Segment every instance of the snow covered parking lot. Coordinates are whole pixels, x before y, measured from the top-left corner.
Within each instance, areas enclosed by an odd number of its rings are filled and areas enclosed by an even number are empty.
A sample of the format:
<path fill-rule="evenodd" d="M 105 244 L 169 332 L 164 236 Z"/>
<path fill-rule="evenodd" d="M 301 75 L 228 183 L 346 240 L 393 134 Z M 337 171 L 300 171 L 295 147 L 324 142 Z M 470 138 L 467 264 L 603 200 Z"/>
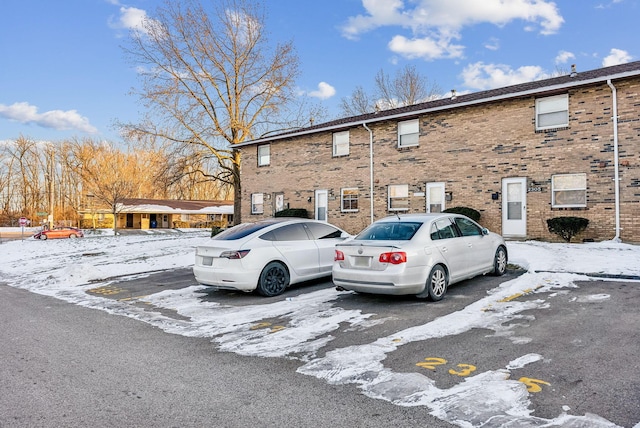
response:
<path fill-rule="evenodd" d="M 31 240 L 5 242 L 0 245 L 0 275 L 8 285 L 144 321 L 174 334 L 211 338 L 220 350 L 247 355 L 300 360 L 298 372 L 323 379 L 330 383 L 355 384 L 368 396 L 406 406 L 424 406 L 437 417 L 460 426 L 635 426 L 640 420 L 638 387 L 628 380 L 637 378 L 638 332 L 638 283 L 632 279 L 640 276 L 640 247 L 618 243 L 554 244 L 535 242 L 509 242 L 510 260 L 528 270 L 522 274 L 509 276 L 498 286 L 483 289 L 483 277 L 451 288 L 452 295 L 439 304 L 398 299 L 389 302 L 337 291 L 321 283 L 257 304 L 232 304 L 233 297 L 242 303 L 243 294 L 218 299 L 196 283 L 131 299 L 115 299 L 94 290 L 124 287 L 112 277 L 131 274 L 130 283 L 159 271 L 188 269 L 193 263 L 195 247 L 209 238 L 206 232 L 90 237 L 83 240 L 42 242 Z M 412 325 L 403 324 L 404 312 L 425 315 L 411 318 Z M 625 281 L 603 280 L 598 276 L 623 276 Z M 596 399 L 602 406 L 581 406 Z M 357 342 L 347 343 L 346 338 L 358 336 Z M 179 316 L 166 315 L 170 310 Z"/>

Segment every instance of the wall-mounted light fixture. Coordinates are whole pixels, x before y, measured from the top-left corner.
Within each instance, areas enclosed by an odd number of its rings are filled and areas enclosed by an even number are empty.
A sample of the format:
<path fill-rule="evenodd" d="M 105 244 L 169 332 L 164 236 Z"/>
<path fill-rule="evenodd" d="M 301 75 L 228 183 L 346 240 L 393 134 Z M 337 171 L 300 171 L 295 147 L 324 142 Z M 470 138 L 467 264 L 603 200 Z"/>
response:
<path fill-rule="evenodd" d="M 312 201 L 312 197 L 310 195 L 307 199 L 307 202 L 311 203 L 310 202 Z"/>
<path fill-rule="evenodd" d="M 452 192 L 445 192 L 445 200 L 448 201 L 452 201 Z"/>
<path fill-rule="evenodd" d="M 499 198 L 499 194 L 500 196 L 499 192 L 495 192 L 491 194 L 492 201 L 493 200 L 498 200 Z"/>

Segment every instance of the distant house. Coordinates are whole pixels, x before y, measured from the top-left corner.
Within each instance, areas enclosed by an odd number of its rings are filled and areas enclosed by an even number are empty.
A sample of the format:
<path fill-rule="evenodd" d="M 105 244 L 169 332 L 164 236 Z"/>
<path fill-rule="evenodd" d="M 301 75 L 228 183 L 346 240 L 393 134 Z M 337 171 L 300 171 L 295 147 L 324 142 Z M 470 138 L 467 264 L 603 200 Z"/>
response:
<path fill-rule="evenodd" d="M 464 206 L 479 210 L 481 224 L 509 238 L 557 240 L 548 230 L 546 220 L 562 216 L 583 217 L 589 219 L 589 227 L 578 239 L 640 241 L 640 61 L 567 75 L 480 92 L 456 95 L 429 102 L 336 120 L 235 145 L 242 150 L 242 222 L 267 217 L 286 207 L 307 209 L 311 217 L 331 222 L 354 234 L 377 218 L 397 213 L 438 212 L 451 207 Z"/>
<path fill-rule="evenodd" d="M 208 227 L 216 226 L 225 227 L 233 223 L 233 201 L 194 201 L 162 199 L 124 199 L 117 211 L 117 229 L 185 228 Z M 103 227 L 113 227 L 113 215 L 110 209 L 87 209 L 81 212 L 82 218 L 82 228 Z"/>

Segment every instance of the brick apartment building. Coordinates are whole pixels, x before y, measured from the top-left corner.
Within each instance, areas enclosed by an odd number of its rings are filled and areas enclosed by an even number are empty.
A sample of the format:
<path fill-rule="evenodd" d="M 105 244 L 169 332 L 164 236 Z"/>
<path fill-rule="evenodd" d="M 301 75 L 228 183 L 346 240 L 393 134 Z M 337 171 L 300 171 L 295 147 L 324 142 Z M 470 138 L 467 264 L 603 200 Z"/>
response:
<path fill-rule="evenodd" d="M 559 240 L 547 230 L 546 219 L 562 216 L 575 216 L 589 219 L 589 227 L 577 239 L 605 240 L 618 238 L 625 242 L 640 243 L 640 61 L 491 90 L 445 98 L 420 104 L 341 119 L 239 144 L 243 158 L 241 177 L 243 188 L 242 221 L 254 221 L 287 207 L 307 209 L 313 217 L 333 223 L 354 234 L 376 219 L 396 213 L 437 212 L 450 207 L 467 206 L 481 212 L 480 224 L 509 238 Z"/>

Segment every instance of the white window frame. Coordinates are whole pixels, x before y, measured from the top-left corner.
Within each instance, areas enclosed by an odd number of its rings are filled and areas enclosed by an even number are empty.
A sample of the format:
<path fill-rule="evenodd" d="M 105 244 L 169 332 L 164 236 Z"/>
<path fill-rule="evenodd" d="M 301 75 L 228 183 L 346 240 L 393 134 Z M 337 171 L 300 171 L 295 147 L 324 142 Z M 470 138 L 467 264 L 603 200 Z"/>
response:
<path fill-rule="evenodd" d="M 359 212 L 359 189 L 356 187 L 352 188 L 345 188 L 341 189 L 341 212 Z M 356 208 L 351 208 L 353 200 L 356 202 Z M 349 201 L 349 208 L 345 208 L 345 201 Z M 347 198 L 344 198 L 346 194 Z"/>
<path fill-rule="evenodd" d="M 414 119 L 412 120 L 398 122 L 398 148 L 419 146 L 419 119 Z"/>
<path fill-rule="evenodd" d="M 398 185 L 388 185 L 388 211 L 409 211 L 409 193 L 408 184 L 400 184 Z M 393 202 L 406 199 L 406 206 L 401 206 L 399 207 Z"/>
<path fill-rule="evenodd" d="M 262 145 L 258 145 L 257 150 L 258 166 L 266 166 L 270 165 L 270 144 L 264 144 Z"/>
<path fill-rule="evenodd" d="M 345 156 L 349 155 L 350 145 L 350 140 L 349 130 L 345 131 L 337 132 L 333 133 L 333 156 L 336 157 L 341 156 Z"/>
<path fill-rule="evenodd" d="M 264 214 L 264 193 L 253 193 L 255 194 L 251 194 L 251 214 Z"/>
<path fill-rule="evenodd" d="M 446 196 L 445 193 L 445 182 L 430 182 L 426 184 L 426 212 L 431 214 L 431 206 L 439 202 L 437 201 L 432 201 L 432 190 L 435 190 L 438 194 L 440 201 L 441 210 L 438 212 L 443 212 L 445 209 Z M 437 190 L 440 189 L 440 191 Z"/>
<path fill-rule="evenodd" d="M 536 130 L 540 130 L 560 128 L 568 127 L 569 123 L 569 111 L 568 94 L 564 94 L 536 99 L 535 104 L 535 108 L 536 114 L 535 118 L 536 124 Z M 541 116 L 554 116 L 554 119 L 551 124 L 542 124 Z M 564 117 L 562 117 L 562 113 L 564 113 Z"/>
<path fill-rule="evenodd" d="M 575 173 L 573 174 L 556 174 L 551 176 L 552 198 L 552 208 L 583 208 L 587 206 L 587 178 L 586 173 Z M 581 195 L 584 202 L 576 203 L 563 203 L 562 200 L 558 202 L 558 195 L 562 192 L 571 192 L 573 193 L 580 192 Z M 566 179 L 567 183 L 558 183 L 562 179 Z"/>

